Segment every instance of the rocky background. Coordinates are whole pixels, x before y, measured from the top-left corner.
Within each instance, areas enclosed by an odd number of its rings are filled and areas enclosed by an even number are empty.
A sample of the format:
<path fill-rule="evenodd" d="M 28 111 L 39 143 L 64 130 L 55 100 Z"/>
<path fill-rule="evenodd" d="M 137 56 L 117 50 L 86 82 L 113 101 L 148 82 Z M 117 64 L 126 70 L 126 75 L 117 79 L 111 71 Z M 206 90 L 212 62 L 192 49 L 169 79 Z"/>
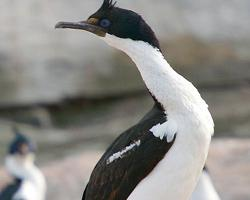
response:
<path fill-rule="evenodd" d="M 3 168 L 4 158 L 7 145 L 11 138 L 11 126 L 17 123 L 21 130 L 35 140 L 38 144 L 39 149 L 37 161 L 46 175 L 48 184 L 48 200 L 80 199 L 85 184 L 96 161 L 111 141 L 120 133 L 138 121 L 152 107 L 152 102 L 134 65 L 125 55 L 109 47 L 94 36 L 80 31 L 58 30 L 54 29 L 55 22 L 63 20 L 74 21 L 85 19 L 100 6 L 101 0 L 89 1 L 77 0 L 73 2 L 64 0 L 47 1 L 29 0 L 1 0 L 0 7 L 0 137 L 0 188 L 9 180 Z M 250 11 L 250 1 L 246 0 L 157 0 L 151 1 L 147 0 L 125 1 L 120 0 L 117 5 L 135 10 L 143 15 L 159 37 L 162 49 L 169 62 L 176 70 L 194 83 L 210 106 L 216 125 L 215 137 L 208 163 L 212 177 L 223 200 L 250 200 L 250 130 Z"/>

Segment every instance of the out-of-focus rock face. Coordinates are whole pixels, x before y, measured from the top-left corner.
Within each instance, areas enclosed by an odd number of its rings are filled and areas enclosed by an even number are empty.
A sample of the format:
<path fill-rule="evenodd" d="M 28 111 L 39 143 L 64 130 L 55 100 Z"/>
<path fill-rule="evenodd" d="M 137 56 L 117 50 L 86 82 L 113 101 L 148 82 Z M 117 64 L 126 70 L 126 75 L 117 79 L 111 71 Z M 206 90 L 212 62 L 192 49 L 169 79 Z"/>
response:
<path fill-rule="evenodd" d="M 101 0 L 95 1 L 88 1 L 78 0 L 73 2 L 65 0 L 61 1 L 13 0 L 0 0 L 0 91 L 1 95 L 0 105 L 10 105 L 49 102 L 57 102 L 65 98 L 79 96 L 95 96 L 108 95 L 138 90 L 144 88 L 136 69 L 125 57 L 115 53 L 104 44 L 89 34 L 78 31 L 54 30 L 54 26 L 57 21 L 64 20 L 78 21 L 86 18 L 101 5 Z M 201 63 L 206 63 L 208 52 L 212 60 L 218 54 L 215 50 L 219 48 L 219 56 L 222 63 L 227 59 L 248 62 L 250 58 L 250 39 L 249 12 L 250 4 L 249 0 L 209 0 L 157 0 L 153 1 L 145 0 L 134 1 L 118 2 L 119 6 L 130 8 L 141 13 L 152 26 L 168 51 L 169 59 L 176 63 L 181 60 L 181 65 L 190 64 L 197 66 Z M 190 45 L 190 49 L 185 46 L 189 53 L 182 56 L 183 45 Z M 193 41 L 202 41 L 202 45 L 193 46 Z M 242 74 L 247 74 L 246 70 L 243 66 Z M 199 74 L 199 67 L 191 69 L 198 72 Z M 208 79 L 212 82 L 213 75 Z M 187 42 L 182 42 L 184 37 Z M 171 51 L 171 46 L 176 47 Z M 201 56 L 199 52 L 205 52 Z M 190 63 L 190 59 L 196 61 Z M 196 59 L 197 51 L 199 58 Z M 171 40 L 171 45 L 167 47 Z M 224 68 L 224 72 L 228 69 Z"/>

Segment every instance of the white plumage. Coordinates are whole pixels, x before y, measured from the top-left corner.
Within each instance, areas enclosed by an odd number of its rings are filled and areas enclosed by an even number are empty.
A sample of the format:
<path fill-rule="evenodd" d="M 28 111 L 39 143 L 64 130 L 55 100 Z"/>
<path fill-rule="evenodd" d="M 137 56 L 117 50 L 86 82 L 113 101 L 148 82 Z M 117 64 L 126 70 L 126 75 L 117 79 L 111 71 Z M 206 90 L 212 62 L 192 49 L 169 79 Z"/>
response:
<path fill-rule="evenodd" d="M 214 131 L 214 124 L 207 105 L 200 95 L 196 88 L 187 80 L 173 70 L 164 58 L 161 52 L 147 43 L 142 41 L 136 41 L 129 39 L 124 39 L 111 35 L 107 34 L 102 39 L 112 46 L 125 52 L 135 63 L 146 85 L 150 91 L 165 109 L 167 116 L 167 124 L 158 125 L 159 130 L 151 129 L 156 132 L 155 136 L 171 138 L 176 130 L 176 139 L 172 147 L 169 151 L 148 176 L 141 181 L 130 195 L 128 200 L 164 200 L 168 199 L 177 200 L 186 200 L 190 199 L 192 193 L 197 183 L 207 157 L 210 141 Z"/>
<path fill-rule="evenodd" d="M 20 187 L 16 193 L 14 195 L 13 200 L 25 199 L 26 200 L 45 200 L 46 186 L 45 178 L 44 177 L 40 170 L 34 165 L 34 156 L 33 154 L 29 154 L 25 156 L 25 157 L 17 155 L 8 155 L 5 161 L 6 168 L 8 172 L 11 176 L 16 177 L 20 179 L 22 179 L 22 183 Z"/>

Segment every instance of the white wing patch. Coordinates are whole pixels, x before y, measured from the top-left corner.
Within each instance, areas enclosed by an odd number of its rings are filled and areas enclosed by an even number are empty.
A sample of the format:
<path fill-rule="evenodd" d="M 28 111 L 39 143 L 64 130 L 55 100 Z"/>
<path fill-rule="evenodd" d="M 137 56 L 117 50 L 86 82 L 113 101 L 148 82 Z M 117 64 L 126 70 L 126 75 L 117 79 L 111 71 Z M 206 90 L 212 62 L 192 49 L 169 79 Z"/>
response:
<path fill-rule="evenodd" d="M 168 142 L 172 142 L 177 132 L 177 125 L 174 120 L 170 120 L 169 118 L 169 120 L 162 124 L 158 124 L 152 127 L 150 130 L 156 138 L 157 137 L 161 139 L 162 140 L 165 136 L 167 141 Z"/>
<path fill-rule="evenodd" d="M 141 141 L 139 140 L 135 142 L 126 147 L 122 150 L 116 153 L 115 153 L 107 159 L 106 164 L 107 162 L 107 165 L 113 162 L 118 159 L 123 157 L 126 153 L 130 151 L 136 147 L 139 147 L 141 143 Z"/>

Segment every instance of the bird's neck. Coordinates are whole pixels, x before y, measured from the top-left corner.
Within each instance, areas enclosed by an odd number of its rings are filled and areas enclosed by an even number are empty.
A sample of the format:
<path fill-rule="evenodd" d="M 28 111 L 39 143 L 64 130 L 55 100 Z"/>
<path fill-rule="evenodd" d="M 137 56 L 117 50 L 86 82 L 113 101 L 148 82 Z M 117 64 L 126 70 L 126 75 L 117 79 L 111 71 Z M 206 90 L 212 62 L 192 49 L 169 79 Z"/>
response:
<path fill-rule="evenodd" d="M 121 39 L 117 37 L 108 34 L 104 39 L 108 44 L 123 51 L 133 60 L 137 67 L 147 87 L 151 93 L 167 112 L 187 112 L 194 111 L 198 106 L 207 110 L 207 106 L 194 86 L 188 81 L 176 72 L 171 67 L 165 59 L 160 51 L 149 44 L 142 41 L 134 41 L 130 39 Z"/>

